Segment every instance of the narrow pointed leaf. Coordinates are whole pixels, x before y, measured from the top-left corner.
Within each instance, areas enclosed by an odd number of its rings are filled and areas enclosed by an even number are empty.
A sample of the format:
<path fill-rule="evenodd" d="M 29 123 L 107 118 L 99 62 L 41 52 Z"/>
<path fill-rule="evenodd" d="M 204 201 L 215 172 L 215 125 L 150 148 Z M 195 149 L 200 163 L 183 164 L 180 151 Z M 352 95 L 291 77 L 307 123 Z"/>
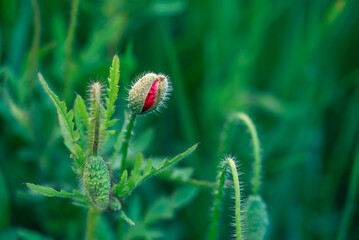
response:
<path fill-rule="evenodd" d="M 189 155 L 197 148 L 198 144 L 199 143 L 197 143 L 185 151 L 185 152 L 178 155 L 170 160 L 165 159 L 160 165 L 157 169 L 152 167 L 150 171 L 147 175 L 142 175 L 137 181 L 133 181 L 135 180 L 131 175 L 128 182 L 127 181 L 126 187 L 128 187 L 128 189 L 126 189 L 120 193 L 120 198 L 126 197 L 126 196 L 130 195 L 134 188 L 148 178 L 159 173 L 165 168 L 171 165 L 176 163 Z"/>
<path fill-rule="evenodd" d="M 107 89 L 108 97 L 106 100 L 106 110 L 107 108 L 106 115 L 106 127 L 107 127 L 112 124 L 113 126 L 113 123 L 108 121 L 112 118 L 111 117 L 115 110 L 115 106 L 114 105 L 117 98 L 119 86 L 118 85 L 120 73 L 119 72 L 119 59 L 117 55 L 115 55 L 112 62 L 112 66 L 110 68 L 110 75 L 108 79 L 109 84 L 109 88 Z"/>
<path fill-rule="evenodd" d="M 75 101 L 75 115 L 78 114 L 80 115 L 78 116 L 81 120 L 84 125 L 85 125 L 87 131 L 88 128 L 89 130 L 88 120 L 89 116 L 85 103 L 83 99 L 80 95 L 77 95 Z M 76 115 L 75 118 L 77 117 Z"/>
<path fill-rule="evenodd" d="M 130 225 L 133 226 L 135 226 L 135 223 L 132 221 L 134 220 L 132 220 L 126 215 L 124 211 L 121 211 L 120 213 L 120 217 L 126 222 Z"/>
<path fill-rule="evenodd" d="M 127 180 L 128 174 L 127 170 L 125 170 L 122 175 L 120 180 L 119 184 L 115 184 L 112 189 L 112 191 L 115 195 L 119 195 L 124 188 L 125 184 Z"/>
<path fill-rule="evenodd" d="M 72 111 L 68 112 L 67 113 L 67 108 L 65 103 L 64 101 L 60 101 L 57 95 L 52 92 L 54 91 L 51 90 L 41 74 L 42 73 L 38 73 L 38 77 L 42 85 L 52 100 L 58 112 L 58 116 L 61 128 L 61 130 L 64 140 L 65 144 L 71 152 L 74 152 L 74 143 L 79 139 L 80 135 L 78 131 L 74 131 L 74 125 L 73 118 L 74 116 Z"/>

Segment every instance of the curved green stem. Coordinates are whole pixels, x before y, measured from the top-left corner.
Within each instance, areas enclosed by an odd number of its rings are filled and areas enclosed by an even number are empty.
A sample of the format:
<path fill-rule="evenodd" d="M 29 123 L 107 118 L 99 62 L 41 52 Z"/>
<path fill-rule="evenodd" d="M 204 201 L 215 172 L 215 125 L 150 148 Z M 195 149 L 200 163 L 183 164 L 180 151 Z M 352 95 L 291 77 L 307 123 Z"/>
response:
<path fill-rule="evenodd" d="M 91 208 L 88 210 L 87 217 L 87 223 L 85 239 L 88 240 L 93 240 L 94 238 L 95 232 L 95 228 L 97 220 L 98 217 L 100 212 L 97 210 L 93 208 Z"/>
<path fill-rule="evenodd" d="M 235 193 L 235 216 L 236 234 L 236 238 L 237 240 L 241 240 L 242 239 L 241 234 L 241 201 L 240 186 L 239 182 L 237 169 L 234 160 L 231 158 L 227 158 L 226 160 L 228 163 L 231 169 L 233 180 L 234 187 Z"/>
<path fill-rule="evenodd" d="M 218 221 L 220 213 L 220 208 L 221 206 L 223 193 L 225 180 L 225 176 L 227 163 L 225 161 L 221 161 L 217 178 L 217 183 L 214 201 L 213 204 L 213 212 L 210 229 L 209 234 L 209 238 L 210 240 L 214 240 L 218 238 L 218 230 L 217 232 L 218 225 Z"/>
<path fill-rule="evenodd" d="M 135 121 L 137 115 L 135 114 L 131 114 L 130 120 L 127 126 L 127 129 L 125 139 L 122 148 L 122 155 L 121 168 L 121 172 L 123 172 L 126 168 L 127 163 L 127 159 L 128 147 L 131 136 L 132 131 Z"/>
<path fill-rule="evenodd" d="M 258 194 L 260 187 L 261 160 L 260 155 L 260 144 L 255 126 L 252 121 L 247 114 L 239 112 L 230 116 L 226 123 L 221 136 L 221 140 L 220 149 L 221 153 L 224 153 L 228 151 L 229 134 L 234 121 L 239 120 L 243 122 L 249 130 L 251 137 L 253 147 L 254 163 L 253 168 L 254 174 L 252 181 L 252 191 L 254 195 Z"/>

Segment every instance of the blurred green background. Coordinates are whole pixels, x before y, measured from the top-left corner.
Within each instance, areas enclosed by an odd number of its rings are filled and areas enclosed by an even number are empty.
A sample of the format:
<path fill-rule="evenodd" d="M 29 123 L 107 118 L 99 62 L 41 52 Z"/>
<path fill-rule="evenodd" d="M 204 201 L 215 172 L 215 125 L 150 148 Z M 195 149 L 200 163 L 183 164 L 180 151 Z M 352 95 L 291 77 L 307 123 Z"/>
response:
<path fill-rule="evenodd" d="M 79 181 L 71 169 L 71 160 L 61 137 L 55 109 L 36 78 L 36 71 L 40 70 L 54 91 L 71 107 L 77 92 L 85 96 L 89 81 L 99 79 L 105 82 L 112 58 L 117 52 L 120 58 L 120 93 L 122 100 L 117 102 L 116 116 L 123 121 L 123 111 L 126 107 L 126 92 L 135 77 L 146 71 L 160 72 L 170 76 L 173 89 L 167 108 L 160 114 L 143 117 L 137 120 L 133 144 L 147 156 L 171 156 L 183 151 L 196 142 L 200 142 L 198 151 L 179 164 L 193 172 L 193 177 L 200 180 L 215 181 L 217 165 L 224 153 L 219 152 L 220 134 L 227 117 L 234 112 L 243 111 L 249 114 L 256 124 L 261 142 L 263 161 L 263 178 L 262 197 L 266 201 L 270 220 L 266 239 L 359 239 L 358 177 L 359 173 L 359 2 L 354 0 L 306 1 L 280 0 L 276 1 L 204 0 L 147 1 L 143 0 L 122 1 L 118 0 L 91 1 L 1 0 L 0 7 L 0 239 L 82 239 L 84 234 L 86 211 L 64 199 L 46 198 L 31 194 L 23 183 L 30 182 L 67 189 L 79 187 Z M 208 189 L 200 189 L 198 195 L 188 204 L 170 216 L 163 216 L 155 228 L 163 235 L 153 239 L 206 239 L 211 212 L 212 192 Z M 154 178 L 147 182 L 127 201 L 131 216 L 142 214 L 138 206 L 146 210 L 156 201 L 158 194 L 167 196 L 180 186 Z M 252 152 L 248 134 L 239 123 L 232 129 L 230 152 L 240 160 L 245 197 L 249 194 L 248 189 L 251 176 Z M 115 239 L 117 230 L 116 217 L 106 213 L 98 226 L 102 239 Z M 233 231 L 230 225 L 232 220 L 231 201 L 227 196 L 223 209 L 220 229 L 221 239 L 227 239 Z"/>

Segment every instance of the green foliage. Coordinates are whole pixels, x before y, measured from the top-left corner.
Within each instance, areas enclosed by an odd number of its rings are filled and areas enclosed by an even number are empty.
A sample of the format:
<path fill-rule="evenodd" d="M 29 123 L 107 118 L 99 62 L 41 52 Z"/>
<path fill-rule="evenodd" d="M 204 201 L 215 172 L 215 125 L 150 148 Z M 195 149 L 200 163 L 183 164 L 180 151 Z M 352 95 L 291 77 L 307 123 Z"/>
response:
<path fill-rule="evenodd" d="M 216 181 L 216 185 L 214 189 L 214 197 L 212 211 L 212 216 L 210 228 L 209 233 L 209 239 L 212 240 L 217 239 L 218 237 L 219 219 L 220 212 L 222 204 L 223 199 L 223 195 L 225 183 L 226 176 L 225 176 L 228 166 L 226 161 L 222 160 L 219 164 L 218 168 L 218 172 Z"/>
<path fill-rule="evenodd" d="M 172 220 L 175 216 L 175 212 L 182 208 L 188 204 L 197 196 L 198 190 L 194 187 L 181 187 L 170 196 L 162 196 L 158 197 L 156 201 L 152 203 L 146 211 L 139 216 L 134 216 L 134 220 L 136 221 L 136 225 L 127 232 L 124 239 L 128 240 L 141 238 L 142 239 L 161 239 L 166 236 L 161 230 L 160 228 L 156 227 L 155 223 L 166 220 Z M 136 208 L 140 209 L 141 207 L 140 202 L 134 200 L 133 204 L 132 209 Z"/>
<path fill-rule="evenodd" d="M 4 229 L 8 227 L 9 222 L 10 218 L 10 200 L 9 191 L 6 185 L 5 179 L 2 172 L 2 170 L 0 167 L 0 189 L 2 189 L 2 191 L 0 191 L 0 229 Z"/>
<path fill-rule="evenodd" d="M 106 100 L 106 127 L 110 127 L 114 125 L 117 121 L 115 120 L 110 121 L 110 120 L 112 116 L 115 111 L 115 105 L 114 105 L 117 99 L 118 90 L 119 88 L 118 84 L 120 75 L 119 70 L 120 65 L 118 56 L 116 54 L 112 61 L 112 65 L 110 68 L 110 75 L 108 79 L 109 84 L 109 88 L 107 88 L 107 91 L 108 97 Z"/>
<path fill-rule="evenodd" d="M 269 223 L 267 211 L 266 206 L 264 202 L 260 196 L 250 195 L 247 200 L 245 209 L 246 229 L 246 239 L 251 240 L 263 240 Z"/>
<path fill-rule="evenodd" d="M 243 220 L 241 215 L 242 210 L 241 203 L 242 200 L 241 195 L 240 185 L 238 176 L 237 167 L 234 159 L 232 158 L 226 158 L 231 170 L 233 181 L 233 186 L 235 194 L 234 201 L 235 199 L 235 214 L 234 219 L 235 217 L 235 223 L 236 239 L 238 240 L 242 240 L 242 224 Z"/>
<path fill-rule="evenodd" d="M 111 186 L 110 177 L 110 173 L 106 164 L 102 157 L 98 156 L 91 156 L 86 160 L 85 165 L 83 177 L 83 182 L 86 194 L 94 205 L 102 209 L 107 207 L 109 203 L 110 197 L 110 190 Z"/>
<path fill-rule="evenodd" d="M 112 119 L 119 119 L 114 125 L 108 128 L 101 154 L 111 170 L 112 183 L 119 184 L 122 174 L 122 149 L 128 124 L 123 114 L 127 109 L 127 103 L 120 100 L 125 98 L 133 80 L 150 71 L 167 74 L 174 90 L 167 109 L 161 114 L 136 118 L 128 148 L 126 183 L 139 153 L 143 153 L 141 175 L 149 158 L 156 168 L 166 156 L 182 151 L 184 147 L 200 140 L 202 147 L 191 154 L 190 159 L 175 166 L 170 166 L 148 180 L 129 197 L 121 200 L 123 210 L 136 223 L 158 198 L 174 192 L 180 186 L 200 186 L 200 193 L 171 220 L 154 223 L 147 235 L 162 235 L 165 240 L 201 239 L 208 234 L 213 182 L 217 166 L 224 153 L 235 154 L 241 161 L 242 196 L 252 196 L 253 156 L 244 125 L 234 121 L 228 133 L 227 150 L 219 150 L 222 126 L 234 112 L 246 112 L 256 124 L 263 154 L 262 182 L 258 191 L 268 207 L 271 222 L 264 239 L 351 239 L 359 235 L 357 228 L 357 190 L 355 178 L 358 168 L 356 157 L 359 123 L 359 78 L 357 46 L 359 41 L 357 27 L 359 2 L 351 0 L 314 1 L 295 1 L 279 0 L 272 4 L 266 1 L 202 1 L 198 0 L 154 1 L 80 1 L 2 0 L 0 4 L 0 167 L 2 174 L 0 193 L 0 215 L 7 216 L 1 221 L 0 239 L 22 239 L 21 230 L 56 239 L 83 240 L 86 221 L 84 212 L 89 210 L 89 202 L 75 202 L 76 206 L 63 199 L 49 199 L 33 194 L 23 194 L 26 181 L 57 189 L 75 189 L 84 194 L 81 178 L 88 152 L 88 128 L 79 113 L 79 106 L 72 101 L 78 95 L 83 97 L 85 108 L 89 105 L 87 93 L 88 82 L 99 80 L 108 88 L 109 67 L 116 52 L 121 63 L 118 98 Z M 37 71 L 41 71 L 52 91 L 67 103 L 67 114 L 73 106 L 75 128 L 80 137 L 71 156 L 75 164 L 69 163 L 69 152 L 64 144 L 60 126 L 51 101 L 37 80 Z M 94 234 L 97 239 L 111 240 L 123 237 L 132 228 L 119 218 L 120 213 L 98 214 Z M 227 239 L 232 229 L 229 195 L 225 195 L 221 204 L 218 239 Z M 105 106 L 108 93 L 105 89 L 102 100 Z"/>
<path fill-rule="evenodd" d="M 260 186 L 261 163 L 260 150 L 260 143 L 258 138 L 257 131 L 254 124 L 248 115 L 244 113 L 240 112 L 229 116 L 226 123 L 221 135 L 220 152 L 225 154 L 228 150 L 229 140 L 229 135 L 232 126 L 235 121 L 241 121 L 245 124 L 249 131 L 251 136 L 251 140 L 253 149 L 253 154 L 254 160 L 253 167 L 252 190 L 253 194 L 258 194 Z"/>
<path fill-rule="evenodd" d="M 134 167 L 131 173 L 127 179 L 127 171 L 124 171 L 122 175 L 121 180 L 119 184 L 115 184 L 112 188 L 112 193 L 122 198 L 131 195 L 132 191 L 145 180 L 161 172 L 167 167 L 176 163 L 189 155 L 198 147 L 198 143 L 188 149 L 184 152 L 169 160 L 167 159 L 163 160 L 158 167 L 154 167 L 152 163 L 152 158 L 148 159 L 141 174 L 143 158 L 142 154 L 137 156 Z M 126 179 L 128 180 L 125 182 Z"/>
<path fill-rule="evenodd" d="M 45 187 L 29 183 L 26 183 L 27 187 L 36 192 L 47 197 L 56 197 L 69 198 L 73 198 L 77 200 L 83 201 L 84 199 L 84 195 L 76 190 L 72 190 L 74 191 L 71 193 L 67 192 L 62 189 L 60 191 L 56 191 L 56 190 L 50 187 Z"/>
<path fill-rule="evenodd" d="M 38 73 L 38 77 L 41 83 L 45 90 L 48 94 L 53 102 L 56 108 L 58 113 L 58 117 L 64 142 L 67 147 L 73 154 L 78 155 L 78 153 L 76 150 L 75 146 L 80 137 L 80 133 L 79 132 L 74 130 L 74 124 L 73 120 L 74 116 L 73 110 L 67 111 L 66 103 L 63 101 L 61 102 L 58 97 L 54 94 L 45 81 L 41 73 Z"/>

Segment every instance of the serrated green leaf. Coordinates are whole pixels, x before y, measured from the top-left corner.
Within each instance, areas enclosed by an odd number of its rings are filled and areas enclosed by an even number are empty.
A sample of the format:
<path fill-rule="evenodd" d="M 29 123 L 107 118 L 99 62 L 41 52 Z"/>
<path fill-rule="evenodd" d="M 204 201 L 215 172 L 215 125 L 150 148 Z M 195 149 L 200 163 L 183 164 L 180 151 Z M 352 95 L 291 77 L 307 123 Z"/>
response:
<path fill-rule="evenodd" d="M 109 122 L 115 110 L 114 104 L 117 99 L 117 96 L 119 87 L 118 85 L 120 73 L 119 70 L 119 65 L 120 65 L 118 56 L 116 54 L 113 59 L 112 64 L 110 68 L 110 75 L 108 79 L 109 84 L 109 88 L 107 89 L 108 97 L 106 101 L 106 110 L 107 108 L 106 115 L 106 127 L 109 127 L 108 123 L 112 124 L 114 123 Z"/>
<path fill-rule="evenodd" d="M 160 172 L 165 168 L 171 165 L 176 163 L 190 154 L 197 148 L 198 144 L 198 143 L 191 147 L 183 153 L 180 154 L 170 160 L 165 159 L 160 165 L 157 169 L 152 167 L 147 175 L 142 175 L 138 180 L 134 179 L 132 175 L 134 173 L 132 172 L 130 177 L 129 180 L 126 185 L 129 188 L 121 192 L 120 197 L 121 198 L 125 197 L 129 195 L 130 195 L 134 188 L 148 178 L 159 173 Z"/>
<path fill-rule="evenodd" d="M 86 147 L 86 132 L 87 126 L 85 129 L 85 121 L 81 113 L 84 110 L 81 108 L 85 107 L 80 104 L 84 104 L 84 103 L 80 95 L 77 95 L 76 99 L 75 100 L 74 106 L 75 122 L 76 128 L 80 133 L 80 139 L 79 143 L 83 149 L 84 148 Z M 86 112 L 87 114 L 86 108 L 84 109 Z M 86 123 L 86 127 L 87 125 L 89 123 Z"/>
<path fill-rule="evenodd" d="M 127 170 L 125 170 L 122 175 L 120 180 L 119 184 L 115 184 L 112 191 L 115 195 L 119 195 L 123 189 L 127 180 L 128 174 Z"/>
<path fill-rule="evenodd" d="M 152 163 L 152 158 L 149 158 L 147 161 L 144 169 L 143 176 L 145 176 L 149 174 L 151 170 L 153 162 Z"/>
<path fill-rule="evenodd" d="M 155 174 L 160 171 L 167 167 L 168 166 L 178 162 L 180 160 L 191 154 L 197 147 L 198 145 L 198 143 L 197 143 L 183 153 L 178 155 L 172 159 L 170 160 L 164 160 L 157 169 L 156 167 L 155 172 L 157 172 L 153 174 Z"/>
<path fill-rule="evenodd" d="M 78 117 L 82 122 L 84 126 L 85 124 L 86 129 L 90 129 L 89 128 L 88 122 L 89 114 L 86 107 L 85 103 L 83 99 L 80 95 L 77 95 L 75 101 L 75 116 L 77 111 L 79 115 Z M 76 116 L 75 117 L 76 119 Z"/>
<path fill-rule="evenodd" d="M 79 168 L 79 174 L 81 174 L 82 176 L 84 164 L 86 159 L 86 155 L 84 151 L 79 145 L 75 143 L 74 146 L 74 151 L 73 155 L 76 162 L 76 166 L 78 170 Z"/>
<path fill-rule="evenodd" d="M 73 153 L 74 151 L 74 145 L 78 140 L 80 136 L 79 132 L 74 130 L 74 125 L 73 118 L 74 116 L 72 110 L 68 112 L 67 113 L 67 108 L 65 102 L 59 100 L 58 96 L 53 93 L 44 79 L 40 72 L 39 71 L 38 76 L 38 77 L 43 87 L 48 94 L 52 100 L 58 112 L 58 116 L 61 128 L 62 135 L 64 139 L 65 144 L 69 150 Z"/>
<path fill-rule="evenodd" d="M 152 224 L 161 220 L 166 220 L 173 219 L 175 215 L 175 211 L 183 207 L 190 202 L 197 196 L 198 192 L 198 188 L 194 187 L 182 187 L 175 192 L 171 197 L 167 197 L 163 196 L 159 198 L 153 203 L 152 203 L 150 207 L 146 213 L 144 219 L 145 225 L 148 226 Z"/>
<path fill-rule="evenodd" d="M 106 127 L 110 127 L 114 125 L 115 125 L 118 120 L 119 119 L 111 119 L 113 120 L 109 120 L 106 124 Z"/>
<path fill-rule="evenodd" d="M 128 186 L 130 190 L 134 188 L 136 186 L 136 182 L 134 178 L 132 177 L 130 177 L 127 183 L 127 187 Z"/>
<path fill-rule="evenodd" d="M 33 191 L 45 196 L 50 197 L 54 197 L 71 198 L 75 198 L 79 200 L 83 200 L 84 196 L 79 192 L 77 190 L 73 190 L 72 194 L 61 189 L 59 192 L 54 189 L 49 187 L 45 187 L 38 185 L 37 185 L 30 183 L 26 183 L 27 187 L 31 189 Z"/>
<path fill-rule="evenodd" d="M 138 155 L 135 160 L 134 167 L 131 173 L 131 174 L 135 181 L 137 181 L 141 174 L 142 164 L 143 160 L 143 156 L 142 154 L 138 154 Z"/>

